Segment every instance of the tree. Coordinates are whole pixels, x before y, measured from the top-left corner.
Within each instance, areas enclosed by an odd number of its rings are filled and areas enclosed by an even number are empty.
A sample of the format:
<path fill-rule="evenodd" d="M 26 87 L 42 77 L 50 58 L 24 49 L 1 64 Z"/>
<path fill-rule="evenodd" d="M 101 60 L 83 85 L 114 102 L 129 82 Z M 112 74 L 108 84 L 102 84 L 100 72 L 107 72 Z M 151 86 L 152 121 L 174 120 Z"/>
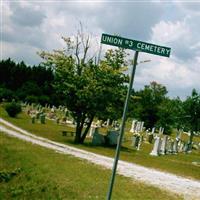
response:
<path fill-rule="evenodd" d="M 147 128 L 150 128 L 155 127 L 159 119 L 159 109 L 166 97 L 164 96 L 167 94 L 167 90 L 166 87 L 154 81 L 155 82 L 151 82 L 150 85 L 146 85 L 144 89 L 145 90 L 141 90 L 135 94 L 140 97 L 141 97 L 140 102 L 139 100 L 140 104 L 138 110 L 140 118 L 140 120 L 144 121 Z"/>
<path fill-rule="evenodd" d="M 192 91 L 192 92 L 191 96 L 187 97 L 183 104 L 185 113 L 185 115 L 189 116 L 185 122 L 185 123 L 187 126 L 191 131 L 189 142 L 189 146 L 191 150 L 193 137 L 194 135 L 194 131 L 196 132 L 200 130 L 200 96 L 194 88 Z"/>
<path fill-rule="evenodd" d="M 5 109 L 9 116 L 14 118 L 18 114 L 22 111 L 21 106 L 20 104 L 15 102 L 15 101 L 10 102 L 12 103 L 8 103 L 5 105 Z"/>
<path fill-rule="evenodd" d="M 51 86 L 54 79 L 54 76 L 51 69 L 47 68 L 43 66 L 33 66 L 31 67 L 26 65 L 23 61 L 19 63 L 16 63 L 9 58 L 10 59 L 0 61 L 0 101 L 3 99 L 8 99 L 6 100 L 11 101 L 14 97 L 14 99 L 18 99 L 24 101 L 27 97 L 29 100 L 29 96 L 34 96 L 35 99 L 39 99 L 39 103 L 45 104 L 46 103 L 53 103 L 54 105 L 58 104 L 58 103 L 54 97 L 54 92 L 52 86 Z"/>
<path fill-rule="evenodd" d="M 72 114 L 76 122 L 76 126 L 75 143 L 83 143 L 88 131 L 95 116 L 101 116 L 102 114 L 109 113 L 117 103 L 117 100 L 121 98 L 121 94 L 123 94 L 123 90 L 125 87 L 124 83 L 127 79 L 123 72 L 124 59 L 125 55 L 124 50 L 120 49 L 112 51 L 110 55 L 106 54 L 106 58 L 97 65 L 94 61 L 94 57 L 89 56 L 90 42 L 90 36 L 84 36 L 83 32 L 79 32 L 73 41 L 72 38 L 63 38 L 66 45 L 66 48 L 62 50 L 56 50 L 51 53 L 41 52 L 40 55 L 44 60 L 44 65 L 54 69 L 55 77 L 54 87 L 58 94 L 64 98 L 65 104 Z M 117 54 L 121 55 L 120 59 L 116 56 Z"/>
<path fill-rule="evenodd" d="M 171 129 L 174 124 L 175 120 L 174 119 L 175 114 L 174 111 L 174 107 L 171 99 L 167 98 L 163 99 L 163 100 L 159 106 L 158 104 L 158 110 L 157 115 L 158 119 L 156 123 L 156 125 L 164 128 L 165 132 L 165 134 L 169 134 L 171 133 Z"/>

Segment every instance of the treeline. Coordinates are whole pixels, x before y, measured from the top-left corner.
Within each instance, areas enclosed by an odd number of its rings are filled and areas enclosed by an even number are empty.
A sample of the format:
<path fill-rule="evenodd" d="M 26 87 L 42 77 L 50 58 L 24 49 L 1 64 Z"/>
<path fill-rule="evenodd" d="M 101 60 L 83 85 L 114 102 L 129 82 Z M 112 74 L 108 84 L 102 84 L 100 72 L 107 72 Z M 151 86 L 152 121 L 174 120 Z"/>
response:
<path fill-rule="evenodd" d="M 145 86 L 142 90 L 134 92 L 134 96 L 135 98 L 130 105 L 131 107 L 129 113 L 129 117 L 134 116 L 134 118 L 139 119 L 145 122 L 145 126 L 148 128 L 157 127 L 162 127 L 165 129 L 165 133 L 171 133 L 172 128 L 183 129 L 186 131 L 191 131 L 191 130 L 196 132 L 200 130 L 200 93 L 193 89 L 190 96 L 188 96 L 185 100 L 181 100 L 179 97 L 172 99 L 167 96 L 168 91 L 166 87 L 162 85 L 155 82 L 151 82 L 150 84 Z"/>
<path fill-rule="evenodd" d="M 35 66 L 27 66 L 23 61 L 19 63 L 15 62 L 9 58 L 9 59 L 0 61 L 0 101 L 4 100 L 11 101 L 12 99 L 26 101 L 30 103 L 39 103 L 43 105 L 47 104 L 56 105 L 60 104 L 59 100 L 52 86 L 54 80 L 54 76 L 52 70 L 41 65 Z"/>
<path fill-rule="evenodd" d="M 12 99 L 19 100 L 30 103 L 38 103 L 42 105 L 48 104 L 57 106 L 60 105 L 65 105 L 70 109 L 75 107 L 75 103 L 77 103 L 77 111 L 81 108 L 86 110 L 85 112 L 91 111 L 91 113 L 97 112 L 97 110 L 101 110 L 94 116 L 105 120 L 108 118 L 112 120 L 116 120 L 121 119 L 126 92 L 122 87 L 120 93 L 119 90 L 114 91 L 113 86 L 118 83 L 112 84 L 112 86 L 109 90 L 113 95 L 112 99 L 108 94 L 106 87 L 108 87 L 108 81 L 118 81 L 104 75 L 99 79 L 107 82 L 100 87 L 94 88 L 94 91 L 90 88 L 94 87 L 94 82 L 91 82 L 91 87 L 86 88 L 81 92 L 77 89 L 77 85 L 83 84 L 83 78 L 79 80 L 74 78 L 73 77 L 71 72 L 62 80 L 63 72 L 59 77 L 54 73 L 51 68 L 40 65 L 36 66 L 28 66 L 23 62 L 17 63 L 9 59 L 0 61 L 0 101 L 12 101 Z M 131 99 L 129 105 L 128 117 L 144 121 L 146 128 L 159 127 L 165 128 L 165 133 L 170 133 L 172 128 L 199 131 L 200 129 L 200 94 L 194 89 L 188 97 L 184 101 L 179 98 L 171 99 L 167 96 L 167 88 L 164 86 L 156 82 L 152 82 L 139 91 L 132 91 Z M 94 102 L 95 98 L 98 100 L 98 95 L 103 96 L 104 101 L 98 101 L 95 105 Z M 61 83 L 55 87 L 54 86 L 59 80 Z M 87 104 L 94 106 L 89 109 Z M 71 88 L 72 92 L 67 96 Z M 103 110 L 106 105 L 108 109 Z M 62 92 L 66 90 L 65 95 Z M 86 77 L 88 81 L 88 73 Z M 62 88 L 61 82 L 64 84 Z M 79 96 L 73 95 L 75 94 L 79 94 Z M 65 89 L 67 85 L 68 90 Z"/>

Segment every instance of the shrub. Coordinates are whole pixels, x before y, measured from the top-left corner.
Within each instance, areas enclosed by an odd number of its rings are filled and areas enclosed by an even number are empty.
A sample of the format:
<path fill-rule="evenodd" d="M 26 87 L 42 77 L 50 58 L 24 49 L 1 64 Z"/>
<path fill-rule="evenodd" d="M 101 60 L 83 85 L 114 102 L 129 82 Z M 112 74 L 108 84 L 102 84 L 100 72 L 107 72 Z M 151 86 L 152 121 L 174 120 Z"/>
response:
<path fill-rule="evenodd" d="M 38 97 L 33 95 L 29 95 L 31 96 L 27 96 L 25 100 L 29 103 L 38 103 Z"/>
<path fill-rule="evenodd" d="M 49 104 L 50 100 L 50 98 L 49 97 L 45 95 L 40 95 L 42 96 L 39 96 L 38 100 L 41 105 L 44 106 L 46 105 L 44 104 Z"/>
<path fill-rule="evenodd" d="M 21 105 L 15 102 L 10 102 L 12 103 L 7 103 L 5 107 L 6 112 L 7 112 L 10 117 L 16 117 L 16 115 L 20 113 L 22 111 L 21 106 Z"/>
<path fill-rule="evenodd" d="M 12 101 L 10 100 L 14 99 L 15 95 L 14 97 L 14 92 L 8 89 L 4 88 L 1 88 L 0 86 L 0 102 L 4 101 L 3 100 L 3 99 L 7 101 Z"/>

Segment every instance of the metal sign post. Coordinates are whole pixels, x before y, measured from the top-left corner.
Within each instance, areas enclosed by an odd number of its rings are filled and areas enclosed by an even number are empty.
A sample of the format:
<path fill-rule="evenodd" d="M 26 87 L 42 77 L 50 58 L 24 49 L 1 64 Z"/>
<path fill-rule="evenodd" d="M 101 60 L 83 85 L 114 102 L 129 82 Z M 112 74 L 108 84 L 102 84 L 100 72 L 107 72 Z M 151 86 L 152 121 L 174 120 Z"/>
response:
<path fill-rule="evenodd" d="M 109 189 L 107 196 L 107 200 L 109 200 L 111 199 L 112 191 L 114 183 L 116 171 L 119 158 L 120 150 L 123 136 L 124 132 L 125 123 L 126 119 L 126 115 L 128 107 L 129 100 L 131 93 L 133 83 L 134 79 L 135 72 L 136 70 L 137 60 L 139 52 L 137 51 L 136 50 L 134 57 L 134 59 L 132 71 L 127 94 L 124 108 L 123 112 L 121 128 L 120 129 L 119 137 L 117 146 L 116 151 L 114 163 L 112 171 L 112 174 L 110 182 Z"/>
<path fill-rule="evenodd" d="M 102 34 L 101 41 L 101 43 L 105 44 L 119 47 L 127 49 L 135 50 L 136 52 L 135 51 L 133 66 L 127 94 L 123 112 L 122 120 L 122 124 L 120 130 L 114 161 L 110 183 L 108 192 L 107 196 L 107 200 L 111 200 L 112 191 L 114 183 L 117 166 L 118 163 L 121 146 L 122 141 L 123 137 L 125 124 L 126 118 L 126 112 L 127 114 L 129 100 L 133 84 L 136 69 L 137 61 L 138 56 L 139 52 L 144 52 L 152 54 L 161 56 L 168 57 L 170 56 L 171 48 L 157 45 L 140 41 L 124 38 L 117 36 L 110 35 L 106 34 Z"/>

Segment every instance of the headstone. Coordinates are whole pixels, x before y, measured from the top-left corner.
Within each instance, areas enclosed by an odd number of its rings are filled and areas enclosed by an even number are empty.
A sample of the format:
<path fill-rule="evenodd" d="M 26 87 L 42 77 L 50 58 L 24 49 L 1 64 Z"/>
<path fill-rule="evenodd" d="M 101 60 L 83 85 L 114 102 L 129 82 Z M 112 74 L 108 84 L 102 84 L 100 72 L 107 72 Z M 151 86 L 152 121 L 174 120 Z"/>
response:
<path fill-rule="evenodd" d="M 173 152 L 174 141 L 173 140 L 169 140 L 168 142 L 167 149 L 167 153 L 172 154 Z"/>
<path fill-rule="evenodd" d="M 166 153 L 166 149 L 168 137 L 167 135 L 164 135 L 161 145 L 160 152 L 161 155 L 165 155 Z"/>
<path fill-rule="evenodd" d="M 139 142 L 137 148 L 137 150 L 140 150 L 140 147 L 143 141 L 143 136 L 142 134 L 139 138 Z"/>
<path fill-rule="evenodd" d="M 135 125 L 137 121 L 135 120 L 133 120 L 132 123 L 130 131 L 132 133 L 134 133 L 135 129 Z"/>
<path fill-rule="evenodd" d="M 188 142 L 186 142 L 184 143 L 183 152 L 186 153 L 187 153 L 189 149 L 189 145 Z"/>
<path fill-rule="evenodd" d="M 141 123 L 140 132 L 142 132 L 144 127 L 144 122 L 142 121 Z"/>
<path fill-rule="evenodd" d="M 138 121 L 137 120 L 136 125 L 135 132 L 138 133 L 140 132 L 140 122 Z"/>
<path fill-rule="evenodd" d="M 37 111 L 36 114 L 36 119 L 39 119 L 41 113 Z"/>
<path fill-rule="evenodd" d="M 32 124 L 36 123 L 35 122 L 35 118 L 34 114 L 31 118 Z"/>
<path fill-rule="evenodd" d="M 95 133 L 95 128 L 96 128 L 98 127 L 92 124 L 90 128 L 88 137 L 93 137 L 94 131 Z"/>
<path fill-rule="evenodd" d="M 152 129 L 152 133 L 153 135 L 155 131 L 155 127 L 153 127 Z"/>
<path fill-rule="evenodd" d="M 149 154 L 153 156 L 158 156 L 159 155 L 160 147 L 161 140 L 160 137 L 156 137 L 156 140 L 155 140 L 153 149 L 151 153 Z"/>
<path fill-rule="evenodd" d="M 147 141 L 150 143 L 152 143 L 153 139 L 153 134 L 149 134 L 147 138 Z"/>
<path fill-rule="evenodd" d="M 173 148 L 173 153 L 176 154 L 177 154 L 178 150 L 178 141 L 177 137 L 174 141 Z"/>
<path fill-rule="evenodd" d="M 132 139 L 132 145 L 134 148 L 138 148 L 140 137 L 139 135 L 134 135 Z"/>
<path fill-rule="evenodd" d="M 181 129 L 177 130 L 176 137 L 177 138 L 180 140 L 181 138 L 181 134 L 182 136 L 183 131 L 184 130 Z"/>
<path fill-rule="evenodd" d="M 108 131 L 108 133 L 106 137 L 106 143 L 111 146 L 117 145 L 119 134 L 119 132 L 117 131 Z"/>
<path fill-rule="evenodd" d="M 40 116 L 40 120 L 41 124 L 45 124 L 45 114 L 41 114 Z"/>
<path fill-rule="evenodd" d="M 184 141 L 183 143 L 180 139 L 179 144 L 178 152 L 183 152 L 184 146 Z"/>
<path fill-rule="evenodd" d="M 92 140 L 92 144 L 96 146 L 100 145 L 104 145 L 105 144 L 105 140 L 104 136 L 98 133 L 98 128 L 96 128 L 94 132 Z"/>
<path fill-rule="evenodd" d="M 110 119 L 107 119 L 106 123 L 106 127 L 108 127 L 110 123 Z"/>

